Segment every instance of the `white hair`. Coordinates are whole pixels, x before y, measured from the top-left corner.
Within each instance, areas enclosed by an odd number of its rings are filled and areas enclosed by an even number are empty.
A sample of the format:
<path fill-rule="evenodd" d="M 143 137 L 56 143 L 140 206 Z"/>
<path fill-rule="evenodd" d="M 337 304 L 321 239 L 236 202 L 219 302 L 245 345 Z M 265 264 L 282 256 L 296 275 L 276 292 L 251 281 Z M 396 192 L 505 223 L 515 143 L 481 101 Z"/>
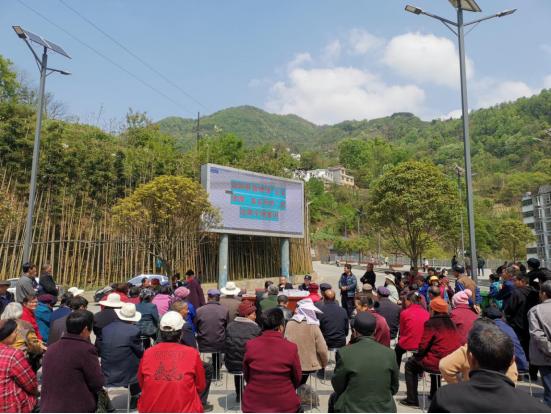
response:
<path fill-rule="evenodd" d="M 7 319 L 18 320 L 22 318 L 23 312 L 22 305 L 18 303 L 14 302 L 12 302 L 7 305 L 2 314 L 0 317 L 2 319 Z"/>

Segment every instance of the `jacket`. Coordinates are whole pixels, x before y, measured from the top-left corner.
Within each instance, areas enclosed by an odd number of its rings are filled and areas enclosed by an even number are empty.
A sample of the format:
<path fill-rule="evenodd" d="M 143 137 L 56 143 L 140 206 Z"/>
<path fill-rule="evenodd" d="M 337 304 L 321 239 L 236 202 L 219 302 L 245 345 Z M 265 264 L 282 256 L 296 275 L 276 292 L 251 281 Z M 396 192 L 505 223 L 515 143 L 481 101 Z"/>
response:
<path fill-rule="evenodd" d="M 144 351 L 140 339 L 141 330 L 129 322 L 118 320 L 103 328 L 103 334 L 101 351 L 102 369 L 105 376 L 105 387 L 121 387 L 138 382 L 137 375 L 140 362 Z"/>
<path fill-rule="evenodd" d="M 60 340 L 49 348 L 43 359 L 40 411 L 48 413 L 94 413 L 97 405 L 97 392 L 104 386 L 105 378 L 99 363 L 97 351 L 93 345 L 79 335 L 66 333 Z"/>
<path fill-rule="evenodd" d="M 335 301 L 325 302 L 323 309 L 323 313 L 318 315 L 318 320 L 319 318 L 321 332 L 329 349 L 335 349 L 340 348 L 346 345 L 346 340 L 349 330 L 349 320 L 347 311 L 343 308 Z"/>
<path fill-rule="evenodd" d="M 269 309 L 276 308 L 277 306 L 277 295 L 268 295 L 266 298 L 260 301 L 260 308 L 256 310 L 260 312 L 260 314 L 261 314 L 265 312 Z"/>
<path fill-rule="evenodd" d="M 382 297 L 379 301 L 375 303 L 374 307 L 376 312 L 380 315 L 384 317 L 387 322 L 390 332 L 390 338 L 395 339 L 398 333 L 400 322 L 400 315 L 402 308 L 388 298 Z"/>
<path fill-rule="evenodd" d="M 362 277 L 361 276 L 360 281 L 362 285 L 366 284 L 370 284 L 374 289 L 375 287 L 376 279 L 376 275 L 374 271 L 366 271 Z"/>
<path fill-rule="evenodd" d="M 27 359 L 31 355 L 41 355 L 44 351 L 41 339 L 39 340 L 34 329 L 30 323 L 22 320 L 16 320 L 17 325 L 16 334 L 16 342 L 12 346 L 13 348 L 21 350 L 24 354 Z"/>
<path fill-rule="evenodd" d="M 4 300 L 0 300 L 0 315 L 2 314 L 4 310 L 6 305 L 10 303 L 14 302 L 15 298 L 14 294 L 8 291 L 6 291 L 5 298 Z"/>
<path fill-rule="evenodd" d="M 171 300 L 171 296 L 166 294 L 158 294 L 152 299 L 151 303 L 157 306 L 158 314 L 159 317 L 161 317 L 166 313 L 167 313 L 170 307 Z"/>
<path fill-rule="evenodd" d="M 63 317 L 69 315 L 67 314 L 71 313 L 71 309 L 67 306 L 63 306 L 53 311 L 50 317 L 50 326 L 52 326 L 54 322 Z"/>
<path fill-rule="evenodd" d="M 190 294 L 188 295 L 187 299 L 193 306 L 196 311 L 201 307 L 205 305 L 205 296 L 202 288 L 200 284 L 197 279 L 193 278 L 185 282 L 184 281 L 184 286 L 190 290 Z"/>
<path fill-rule="evenodd" d="M 423 309 L 420 305 L 412 304 L 410 307 L 400 313 L 400 326 L 399 330 L 400 336 L 398 343 L 401 348 L 405 350 L 417 350 L 423 333 L 425 322 L 429 320 L 430 316 L 429 312 Z"/>
<path fill-rule="evenodd" d="M 158 307 L 154 303 L 141 301 L 136 306 L 136 311 L 141 313 L 141 317 L 140 322 L 153 322 L 155 326 L 159 327 L 159 320 L 160 320 L 158 311 Z"/>
<path fill-rule="evenodd" d="M 540 270 L 542 269 L 536 269 L 528 272 L 527 275 L 529 278 L 529 285 L 533 287 L 537 290 L 539 291 L 540 290 L 540 286 L 547 280 L 546 274 Z M 535 282 L 535 279 L 538 279 L 538 282 Z"/>
<path fill-rule="evenodd" d="M 521 343 L 514 330 L 501 319 L 495 319 L 494 321 L 496 325 L 506 332 L 511 338 L 513 342 L 514 346 L 514 351 L 516 366 L 520 371 L 526 371 L 530 368 L 527 359 L 527 355 L 526 355 Z"/>
<path fill-rule="evenodd" d="M 43 289 L 43 293 L 47 294 L 51 294 L 55 298 L 57 299 L 59 292 L 54 281 L 52 276 L 42 271 L 39 280 L 39 284 L 41 285 Z"/>
<path fill-rule="evenodd" d="M 217 302 L 210 301 L 205 305 L 197 310 L 196 324 L 197 340 L 200 353 L 217 352 L 225 351 L 226 335 L 226 329 L 228 324 L 229 316 L 228 309 L 223 307 Z"/>
<path fill-rule="evenodd" d="M 19 412 L 28 413 L 32 411 L 36 404 L 38 391 L 38 384 L 36 375 L 31 368 L 23 353 L 19 350 L 12 348 L 5 344 L 0 344 L 0 412 Z"/>
<path fill-rule="evenodd" d="M 394 303 L 395 303 L 396 305 L 400 298 L 398 291 L 395 285 L 391 283 L 390 283 L 386 286 L 392 294 L 389 296 L 389 300 Z"/>
<path fill-rule="evenodd" d="M 344 294 L 342 290 L 341 291 L 342 287 L 346 285 L 346 293 L 347 297 L 354 297 L 355 295 L 356 290 L 357 282 L 356 276 L 352 273 L 348 276 L 344 273 L 343 273 L 340 278 L 338 283 L 338 287 L 342 297 Z M 346 284 L 345 281 L 345 277 L 346 279 Z"/>
<path fill-rule="evenodd" d="M 242 399 L 242 412 L 247 413 L 265 412 L 284 413 L 296 413 L 302 404 L 296 392 L 302 378 L 302 372 L 297 345 L 283 338 L 281 333 L 274 331 L 265 331 L 261 336 L 247 342 L 243 364 L 244 379 L 246 383 Z"/>
<path fill-rule="evenodd" d="M 545 302 L 532 308 L 528 314 L 530 339 L 529 352 L 529 357 L 532 364 L 536 366 L 551 366 L 551 299 L 547 299 Z"/>
<path fill-rule="evenodd" d="M 466 381 L 441 387 L 435 394 L 430 405 L 429 412 L 446 413 L 468 413 L 479 412 L 483 413 L 494 412 L 512 413 L 521 412 L 551 412 L 551 408 L 522 390 L 515 388 L 515 383 L 505 375 L 493 371 L 478 369 L 470 372 L 470 381 Z"/>
<path fill-rule="evenodd" d="M 429 288 L 428 284 L 425 283 L 424 285 L 420 286 L 418 291 L 419 295 L 423 297 L 425 300 L 427 305 L 430 301 L 430 300 L 428 296 L 428 288 Z"/>
<path fill-rule="evenodd" d="M 456 326 L 460 336 L 462 345 L 467 344 L 467 337 L 472 327 L 474 322 L 478 319 L 478 315 L 472 311 L 469 305 L 457 305 L 455 309 L 450 312 L 450 317 Z"/>
<path fill-rule="evenodd" d="M 142 392 L 141 396 L 138 401 L 138 412 L 143 413 L 204 413 L 199 394 L 206 386 L 204 368 L 198 351 L 190 347 L 176 343 L 160 343 L 146 350 L 140 363 L 137 376 Z"/>
<path fill-rule="evenodd" d="M 34 311 L 37 325 L 39 329 L 44 342 L 48 342 L 50 331 L 50 321 L 52 310 L 46 304 L 39 302 L 36 310 Z"/>
<path fill-rule="evenodd" d="M 539 304 L 539 293 L 533 286 L 525 286 L 514 290 L 511 294 L 507 305 L 504 311 L 504 313 L 509 324 L 514 330 L 518 337 L 522 340 L 529 338 L 529 332 L 528 313 L 531 308 Z"/>
<path fill-rule="evenodd" d="M 467 352 L 468 346 L 465 344 L 441 360 L 439 366 L 440 372 L 444 380 L 449 384 L 461 382 L 459 375 L 461 373 L 463 381 L 469 381 L 469 373 L 471 369 L 467 356 Z M 518 379 L 518 375 L 517 364 L 512 364 L 506 374 L 510 379 L 516 383 Z"/>
<path fill-rule="evenodd" d="M 245 348 L 248 341 L 261 335 L 261 330 L 255 322 L 243 317 L 237 317 L 234 322 L 228 323 L 226 334 L 226 342 L 225 365 L 228 371 L 243 371 L 243 361 L 245 353 Z"/>
<path fill-rule="evenodd" d="M 492 299 L 490 299 L 490 303 L 496 303 L 500 310 L 503 306 L 503 302 L 499 300 L 496 299 L 496 297 L 499 292 L 499 287 L 500 283 L 498 280 L 497 282 L 493 282 L 490 287 L 490 292 L 489 290 L 488 297 Z"/>
<path fill-rule="evenodd" d="M 59 341 L 66 332 L 66 322 L 68 314 L 63 317 L 57 320 L 50 326 L 50 330 L 48 340 L 48 345 L 50 346 L 55 343 Z"/>
<path fill-rule="evenodd" d="M 315 303 L 323 299 L 322 298 L 319 294 L 312 292 L 314 293 L 310 293 L 305 299 L 309 299 L 313 302 L 311 303 Z"/>
<path fill-rule="evenodd" d="M 396 413 L 396 405 L 393 397 L 399 390 L 399 370 L 394 351 L 377 343 L 372 337 L 360 337 L 355 344 L 341 348 L 337 351 L 335 372 L 331 382 L 338 398 L 334 407 L 336 413 L 362 413 L 367 412 Z"/>
<path fill-rule="evenodd" d="M 434 372 L 439 372 L 439 366 L 440 360 L 453 352 L 462 345 L 460 336 L 456 326 L 447 314 L 436 314 L 424 323 L 424 327 L 423 334 L 420 341 L 417 355 L 414 357 L 422 361 L 423 365 L 427 371 Z"/>
<path fill-rule="evenodd" d="M 25 274 L 20 277 L 16 283 L 16 289 L 15 298 L 16 302 L 22 303 L 26 295 L 32 294 L 36 294 L 36 291 L 34 290 L 33 279 Z"/>
<path fill-rule="evenodd" d="M 233 322 L 238 315 L 238 311 L 239 305 L 241 302 L 240 300 L 234 297 L 222 297 L 220 300 L 220 305 L 228 309 L 229 313 L 229 318 L 228 323 L 229 323 Z"/>
<path fill-rule="evenodd" d="M 480 306 L 482 303 L 482 297 L 478 286 L 474 282 L 471 278 L 466 275 L 461 275 L 457 280 L 455 286 L 455 292 L 457 293 L 466 289 L 471 290 L 472 294 L 475 299 L 469 298 L 469 305 L 472 306 L 476 304 Z"/>
<path fill-rule="evenodd" d="M 293 317 L 294 313 L 290 310 L 285 307 L 286 306 L 278 305 L 277 308 L 281 309 L 283 312 L 285 320 L 285 324 Z"/>
<path fill-rule="evenodd" d="M 503 302 L 503 310 L 507 305 L 510 297 L 513 291 L 515 290 L 514 282 L 511 278 L 511 280 L 504 282 L 503 285 L 502 289 L 499 291 L 495 297 L 495 299 L 504 301 Z"/>
<path fill-rule="evenodd" d="M 377 313 L 375 310 L 367 310 L 375 316 L 376 320 L 376 328 L 375 332 L 373 336 L 377 342 L 385 346 L 390 347 L 390 330 L 387 323 L 385 318 Z"/>
<path fill-rule="evenodd" d="M 39 340 L 43 340 L 43 338 L 40 332 L 37 322 L 35 313 L 27 308 L 23 306 L 22 308 L 23 310 L 23 314 L 21 318 L 21 319 L 30 323 L 35 331 L 36 334 Z"/>
<path fill-rule="evenodd" d="M 283 285 L 284 284 L 279 284 L 278 287 L 279 287 L 279 291 L 281 292 L 285 289 L 286 290 L 291 290 L 293 289 L 293 285 L 291 283 L 287 282 Z"/>
<path fill-rule="evenodd" d="M 99 354 L 101 357 L 102 351 L 102 332 L 104 328 L 115 321 L 118 321 L 119 319 L 114 309 L 114 308 L 107 307 L 103 310 L 99 312 L 94 315 L 94 320 L 93 331 L 96 337 L 95 344 Z"/>
<path fill-rule="evenodd" d="M 285 334 L 285 338 L 291 342 L 297 344 L 301 367 L 303 372 L 308 372 L 320 369 L 326 365 L 328 361 L 328 349 L 320 329 L 318 325 L 308 325 L 304 318 L 300 323 L 295 320 L 291 319 L 286 326 Z"/>

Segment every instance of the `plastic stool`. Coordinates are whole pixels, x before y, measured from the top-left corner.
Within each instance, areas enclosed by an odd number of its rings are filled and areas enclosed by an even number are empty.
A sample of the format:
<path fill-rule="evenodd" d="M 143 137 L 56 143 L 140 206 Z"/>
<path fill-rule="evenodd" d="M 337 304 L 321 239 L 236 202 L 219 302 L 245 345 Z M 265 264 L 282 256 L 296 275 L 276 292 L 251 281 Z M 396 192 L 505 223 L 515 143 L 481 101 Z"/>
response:
<path fill-rule="evenodd" d="M 239 402 L 239 411 L 242 411 L 242 407 L 241 402 L 243 397 L 244 385 L 244 381 L 243 372 L 241 371 L 232 371 L 228 370 L 228 376 L 226 379 L 226 398 L 225 409 L 224 413 L 228 411 L 228 395 L 229 397 L 228 388 L 228 383 L 231 375 L 232 376 L 237 377 L 241 377 L 240 387 L 241 389 L 241 398 Z M 236 396 L 237 398 L 237 394 L 236 392 Z"/>
<path fill-rule="evenodd" d="M 430 376 L 435 376 L 437 380 L 437 389 L 441 387 L 441 383 L 442 377 L 441 373 L 440 373 L 425 371 L 424 373 L 422 382 L 423 384 L 422 392 L 423 396 L 423 405 L 422 412 L 426 412 L 426 400 L 425 398 L 427 397 L 425 389 L 427 374 Z"/>

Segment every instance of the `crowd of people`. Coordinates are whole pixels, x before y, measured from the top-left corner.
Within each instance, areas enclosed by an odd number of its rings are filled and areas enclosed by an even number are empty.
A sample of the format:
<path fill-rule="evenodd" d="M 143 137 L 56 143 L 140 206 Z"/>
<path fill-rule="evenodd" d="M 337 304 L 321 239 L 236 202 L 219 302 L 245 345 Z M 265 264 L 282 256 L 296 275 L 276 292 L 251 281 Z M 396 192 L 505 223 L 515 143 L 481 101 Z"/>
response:
<path fill-rule="evenodd" d="M 128 388 L 129 408 L 145 412 L 206 412 L 214 410 L 208 399 L 212 382 L 222 379 L 223 366 L 233 378 L 236 399 L 244 412 L 302 412 L 304 403 L 298 390 L 305 388 L 311 375 L 324 380 L 332 351 L 336 360 L 331 382 L 333 390 L 326 409 L 330 412 L 395 412 L 401 364 L 405 362 L 406 397 L 397 402 L 406 407 L 419 408 L 418 383 L 423 376 L 430 377 L 429 412 L 551 412 L 551 271 L 541 268 L 538 260 L 530 259 L 526 267 L 518 262 L 505 263 L 491 276 L 490 304 L 483 309 L 480 288 L 457 262 L 450 273 L 426 266 L 427 277 L 413 269 L 406 273 L 386 271 L 384 284 L 378 286 L 372 262 L 359 280 L 351 267 L 347 263 L 335 289 L 329 283 L 316 284 L 308 274 L 297 288 L 305 292 L 292 311 L 287 290 L 294 287 L 284 275 L 276 285 L 269 279 L 250 301 L 242 297 L 244 293 L 232 281 L 220 289 L 208 289 L 205 295 L 200 281 L 190 269 L 182 282 L 178 274 L 168 282 L 144 278 L 139 286 L 117 283 L 99 303 L 101 310 L 93 315 L 81 289 L 73 287 L 61 296 L 59 305 L 54 311 L 58 296 L 50 265 L 42 265 L 42 274 L 37 284 L 35 264 L 26 262 L 14 296 L 8 290 L 9 282 L 0 280 L 0 409 L 4 412 L 109 412 L 115 411 L 106 389 L 114 387 Z M 543 402 L 514 387 L 525 376 L 535 382 L 539 376 L 544 389 Z M 36 373 L 41 369 L 41 392 Z M 207 363 L 200 354 L 210 354 Z"/>

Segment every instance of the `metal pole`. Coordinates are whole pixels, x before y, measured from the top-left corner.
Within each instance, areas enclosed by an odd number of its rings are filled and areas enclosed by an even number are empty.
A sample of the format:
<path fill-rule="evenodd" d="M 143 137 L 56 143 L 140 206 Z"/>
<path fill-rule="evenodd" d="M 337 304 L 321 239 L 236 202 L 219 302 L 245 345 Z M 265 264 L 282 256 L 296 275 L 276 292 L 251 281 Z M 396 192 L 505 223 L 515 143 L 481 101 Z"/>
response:
<path fill-rule="evenodd" d="M 229 238 L 228 234 L 220 234 L 219 258 L 219 270 L 218 285 L 219 289 L 225 287 L 227 283 L 227 278 L 228 268 L 227 270 L 228 262 L 228 256 Z"/>
<path fill-rule="evenodd" d="M 474 213 L 472 184 L 469 127 L 466 72 L 465 55 L 464 32 L 463 12 L 461 6 L 461 0 L 457 11 L 458 21 L 458 37 L 460 64 L 460 71 L 463 121 L 464 137 L 465 168 L 466 176 L 466 193 L 469 231 L 470 247 L 471 268 L 473 281 L 477 284 L 478 280 L 476 272 L 472 271 L 476 258 L 476 249 L 475 232 Z"/>
<path fill-rule="evenodd" d="M 458 180 L 459 194 L 459 198 L 461 209 L 460 224 L 461 222 L 461 233 L 462 259 L 462 263 L 465 268 L 465 251 L 464 232 L 464 228 L 462 210 L 463 205 L 462 202 L 462 193 L 460 176 L 461 176 L 459 172 L 458 173 Z"/>
<path fill-rule="evenodd" d="M 31 244 L 32 230 L 34 208 L 36 189 L 37 173 L 39 157 L 42 117 L 43 113 L 45 84 L 47 67 L 47 49 L 44 47 L 41 64 L 41 75 L 39 89 L 38 109 L 35 133 L 31 179 L 29 194 L 27 220 L 23 256 L 23 263 L 29 262 Z"/>
<path fill-rule="evenodd" d="M 346 239 L 348 237 L 347 234 L 347 220 L 345 216 L 345 235 Z"/>
<path fill-rule="evenodd" d="M 358 230 L 358 236 L 356 237 L 360 238 L 360 214 L 358 214 L 357 222 Z"/>
<path fill-rule="evenodd" d="M 290 239 L 288 238 L 282 238 L 281 241 L 281 276 L 285 276 L 287 280 L 288 282 L 289 280 L 289 269 L 290 265 L 289 246 Z"/>
<path fill-rule="evenodd" d="M 380 262 L 381 254 L 381 237 L 380 228 L 379 226 L 378 239 L 378 259 L 377 257 L 378 262 Z"/>

